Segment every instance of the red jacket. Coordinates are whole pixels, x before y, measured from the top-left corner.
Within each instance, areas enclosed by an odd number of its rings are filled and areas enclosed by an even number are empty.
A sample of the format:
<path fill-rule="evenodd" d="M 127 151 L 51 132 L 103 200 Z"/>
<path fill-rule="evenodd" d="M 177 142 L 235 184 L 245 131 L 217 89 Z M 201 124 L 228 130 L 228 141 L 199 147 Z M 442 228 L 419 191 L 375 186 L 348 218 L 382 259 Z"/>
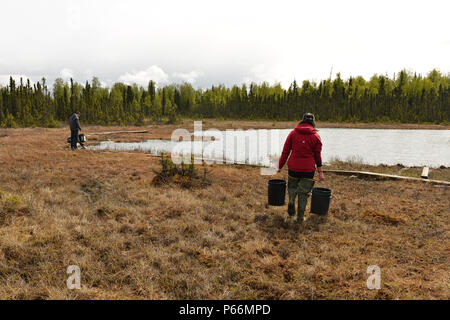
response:
<path fill-rule="evenodd" d="M 297 172 L 312 172 L 316 170 L 316 165 L 321 168 L 322 164 L 321 156 L 322 146 L 321 139 L 315 128 L 308 124 L 298 124 L 295 128 L 287 137 L 279 162 L 279 170 L 283 167 L 289 156 L 288 166 L 289 170 Z"/>

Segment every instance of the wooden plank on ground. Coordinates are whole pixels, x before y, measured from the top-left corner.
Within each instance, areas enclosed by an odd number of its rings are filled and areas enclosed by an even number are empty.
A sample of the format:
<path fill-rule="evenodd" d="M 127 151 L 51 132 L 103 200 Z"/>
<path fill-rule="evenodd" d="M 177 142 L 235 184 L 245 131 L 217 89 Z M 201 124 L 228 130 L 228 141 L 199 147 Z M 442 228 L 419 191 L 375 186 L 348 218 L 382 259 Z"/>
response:
<path fill-rule="evenodd" d="M 326 172 L 344 175 L 351 175 L 362 176 L 377 177 L 386 179 L 399 180 L 418 181 L 422 182 L 426 182 L 435 184 L 450 185 L 450 181 L 446 181 L 434 180 L 417 178 L 411 177 L 407 177 L 394 175 L 377 173 L 369 172 L 357 171 L 335 170 L 330 170 L 332 169 L 325 170 L 325 169 L 322 171 Z"/>
<path fill-rule="evenodd" d="M 111 132 L 95 133 L 87 134 L 87 136 L 98 135 L 109 135 L 113 134 L 136 133 L 147 133 L 150 131 L 146 130 L 141 130 L 143 131 L 119 131 Z"/>

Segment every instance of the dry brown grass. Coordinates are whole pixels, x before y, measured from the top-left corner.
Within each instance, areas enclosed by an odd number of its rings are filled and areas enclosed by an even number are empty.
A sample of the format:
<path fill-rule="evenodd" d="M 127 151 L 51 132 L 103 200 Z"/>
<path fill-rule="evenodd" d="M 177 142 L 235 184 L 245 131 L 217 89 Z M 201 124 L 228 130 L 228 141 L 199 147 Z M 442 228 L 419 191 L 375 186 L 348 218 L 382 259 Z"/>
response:
<path fill-rule="evenodd" d="M 62 129 L 16 129 L 0 131 L 0 299 L 252 299 L 450 299 L 448 265 L 450 196 L 448 189 L 425 184 L 393 181 L 371 181 L 329 174 L 323 186 L 331 187 L 334 193 L 329 216 L 325 220 L 308 214 L 306 223 L 297 230 L 283 222 L 285 208 L 267 207 L 267 177 L 259 175 L 259 169 L 241 166 L 213 166 L 210 176 L 212 184 L 204 188 L 189 189 L 172 186 L 152 186 L 153 169 L 159 169 L 157 158 L 141 153 L 99 152 L 85 150 L 76 152 L 69 151 L 65 143 L 68 133 Z M 66 288 L 66 268 L 71 264 L 79 265 L 82 273 L 82 289 L 71 291 Z M 366 288 L 368 265 L 379 265 L 382 273 L 382 289 L 374 292 Z M 151 127 L 152 137 L 167 137 L 174 126 Z M 108 131 L 115 128 L 91 128 L 87 132 Z"/>
<path fill-rule="evenodd" d="M 395 175 L 419 178 L 421 178 L 423 167 L 406 167 L 400 164 L 394 165 L 383 165 L 373 166 L 364 164 L 359 162 L 358 160 L 354 161 L 342 161 L 338 159 L 336 160 L 332 160 L 326 167 L 326 169 L 344 170 L 357 171 L 365 171 L 378 173 Z M 450 181 L 450 168 L 449 168 L 443 166 L 438 168 L 430 168 L 428 178 L 433 180 Z"/>

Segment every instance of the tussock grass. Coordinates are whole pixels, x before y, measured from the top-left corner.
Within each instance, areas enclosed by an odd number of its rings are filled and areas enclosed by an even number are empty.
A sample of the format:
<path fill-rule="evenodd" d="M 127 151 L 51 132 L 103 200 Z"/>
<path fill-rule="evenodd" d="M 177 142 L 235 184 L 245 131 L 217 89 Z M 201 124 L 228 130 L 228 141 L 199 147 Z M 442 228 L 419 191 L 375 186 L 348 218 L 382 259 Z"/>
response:
<path fill-rule="evenodd" d="M 1 131 L 0 161 L 0 299 L 332 299 L 449 299 L 448 242 L 449 189 L 402 181 L 372 181 L 328 174 L 327 181 L 317 185 L 332 188 L 333 196 L 329 217 L 323 218 L 306 213 L 307 221 L 300 228 L 284 223 L 285 208 L 267 207 L 267 177 L 261 176 L 258 168 L 225 166 L 209 167 L 211 184 L 202 188 L 183 188 L 176 185 L 153 186 L 154 169 L 159 170 L 158 158 L 141 153 L 97 152 L 86 150 L 72 153 L 66 146 L 67 131 L 60 129 L 13 129 Z M 379 265 L 382 273 L 382 288 L 378 292 L 366 289 L 366 270 L 369 265 Z M 73 291 L 66 288 L 67 266 L 77 264 L 82 271 L 82 289 Z M 171 126 L 152 127 L 152 135 L 164 135 Z"/>

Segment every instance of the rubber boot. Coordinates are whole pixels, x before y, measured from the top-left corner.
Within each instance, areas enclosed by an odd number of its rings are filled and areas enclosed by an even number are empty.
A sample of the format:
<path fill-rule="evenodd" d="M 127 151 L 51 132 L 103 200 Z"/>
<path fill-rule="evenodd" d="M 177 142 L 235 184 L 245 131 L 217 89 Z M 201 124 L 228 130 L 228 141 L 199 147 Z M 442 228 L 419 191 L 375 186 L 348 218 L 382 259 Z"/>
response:
<path fill-rule="evenodd" d="M 301 224 L 304 220 L 304 212 L 305 212 L 309 195 L 313 188 L 315 183 L 314 180 L 310 179 L 300 179 L 298 186 L 297 192 L 298 196 L 298 203 L 297 222 Z"/>
<path fill-rule="evenodd" d="M 292 176 L 288 176 L 288 193 L 289 197 L 288 210 L 288 215 L 292 217 L 295 216 L 296 211 L 295 208 L 295 202 L 297 195 L 298 188 L 298 184 L 300 179 L 291 177 Z"/>

